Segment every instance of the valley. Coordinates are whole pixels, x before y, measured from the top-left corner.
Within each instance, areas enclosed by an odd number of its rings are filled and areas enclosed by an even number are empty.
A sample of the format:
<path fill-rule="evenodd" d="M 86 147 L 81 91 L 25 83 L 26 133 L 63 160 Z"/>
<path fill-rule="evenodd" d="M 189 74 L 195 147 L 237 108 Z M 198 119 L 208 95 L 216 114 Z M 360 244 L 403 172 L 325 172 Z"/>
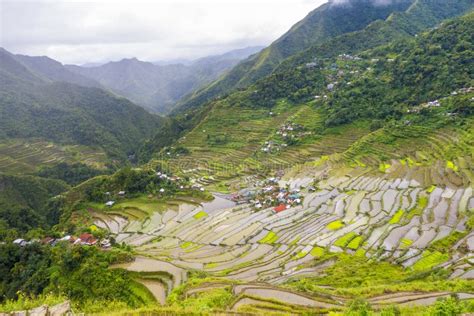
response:
<path fill-rule="evenodd" d="M 180 64 L 147 63 L 134 58 L 98 65 L 68 66 L 47 57 L 29 57 L 0 49 L 0 315 L 76 315 L 391 315 L 468 315 L 474 312 L 474 50 L 473 38 L 474 17 L 472 1 L 463 0 L 449 6 L 443 1 L 409 0 L 378 3 L 370 0 L 333 1 L 322 4 L 266 48 L 252 47 Z"/>

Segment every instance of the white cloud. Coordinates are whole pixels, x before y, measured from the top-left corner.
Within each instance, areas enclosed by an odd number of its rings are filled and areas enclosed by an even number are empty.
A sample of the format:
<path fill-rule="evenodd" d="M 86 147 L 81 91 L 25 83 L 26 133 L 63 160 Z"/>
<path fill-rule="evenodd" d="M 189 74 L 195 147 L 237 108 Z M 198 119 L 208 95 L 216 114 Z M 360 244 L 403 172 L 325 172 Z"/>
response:
<path fill-rule="evenodd" d="M 183 58 L 193 58 L 252 45 L 267 45 L 284 33 L 295 23 L 327 0 L 141 0 L 137 1 L 97 0 L 0 0 L 1 20 L 0 45 L 14 52 L 33 55 L 47 55 L 66 63 L 78 63 L 120 59 L 126 57 L 137 57 L 144 60 L 153 60 Z"/>

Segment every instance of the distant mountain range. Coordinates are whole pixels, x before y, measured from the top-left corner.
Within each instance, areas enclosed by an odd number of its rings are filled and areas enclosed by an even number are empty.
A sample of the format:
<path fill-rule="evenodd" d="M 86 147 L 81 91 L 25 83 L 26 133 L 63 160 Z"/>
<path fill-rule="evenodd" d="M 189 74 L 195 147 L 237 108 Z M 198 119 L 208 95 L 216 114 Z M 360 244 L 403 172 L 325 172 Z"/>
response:
<path fill-rule="evenodd" d="M 170 64 L 163 62 L 154 63 L 141 61 L 135 58 L 125 59 L 115 62 L 110 62 L 99 66 L 89 65 L 84 66 L 66 65 L 66 69 L 80 76 L 85 77 L 120 95 L 128 98 L 137 104 L 142 106 L 151 112 L 164 114 L 170 111 L 176 102 L 188 94 L 215 80 L 224 73 L 233 67 L 241 60 L 259 51 L 264 47 L 250 47 L 236 50 L 224 54 L 202 58 L 194 61 L 187 61 L 183 60 L 175 64 Z"/>
<path fill-rule="evenodd" d="M 123 160 L 137 149 L 141 142 L 152 136 L 162 123 L 164 119 L 156 115 L 153 115 L 126 99 L 115 95 L 101 88 L 100 84 L 79 74 L 70 71 L 59 63 L 46 57 L 30 57 L 12 54 L 0 47 L 0 139 L 23 138 L 40 138 L 58 143 L 71 144 L 78 144 L 102 148 L 113 158 Z"/>

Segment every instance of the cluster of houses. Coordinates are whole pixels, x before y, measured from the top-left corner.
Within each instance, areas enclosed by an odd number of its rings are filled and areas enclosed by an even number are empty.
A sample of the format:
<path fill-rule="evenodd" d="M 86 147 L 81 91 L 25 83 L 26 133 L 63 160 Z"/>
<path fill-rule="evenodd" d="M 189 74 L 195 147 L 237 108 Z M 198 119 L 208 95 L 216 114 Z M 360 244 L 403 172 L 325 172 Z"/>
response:
<path fill-rule="evenodd" d="M 441 106 L 441 104 L 440 100 L 433 100 L 416 107 L 414 107 L 411 109 L 407 110 L 408 113 L 418 113 L 421 109 L 432 108 L 436 108 Z M 462 94 L 466 94 L 470 93 L 474 91 L 474 87 L 470 87 L 468 88 L 461 88 L 455 91 L 451 92 L 451 96 L 454 96 Z M 455 114 L 453 113 L 447 113 L 448 116 L 452 116 Z"/>
<path fill-rule="evenodd" d="M 270 141 L 266 141 L 262 147 L 261 150 L 263 153 L 275 153 L 281 151 L 282 149 L 283 148 L 289 146 L 286 144 L 281 144 L 275 141 L 271 140 Z"/>
<path fill-rule="evenodd" d="M 454 96 L 460 94 L 465 94 L 469 93 L 474 92 L 474 87 L 470 87 L 466 88 L 461 88 L 456 91 L 454 91 L 450 94 Z"/>
<path fill-rule="evenodd" d="M 338 56 L 339 59 L 349 61 L 359 61 L 363 59 L 357 56 L 353 56 L 349 54 L 342 54 Z"/>
<path fill-rule="evenodd" d="M 289 146 L 289 144 L 293 143 L 304 137 L 312 134 L 312 132 L 305 131 L 304 126 L 291 122 L 287 122 L 281 126 L 275 134 L 283 139 L 284 143 L 280 143 L 273 140 L 267 141 L 262 145 L 261 151 L 265 153 L 273 153 L 281 151 L 284 148 Z"/>
<path fill-rule="evenodd" d="M 257 210 L 273 207 L 273 210 L 278 213 L 302 203 L 303 197 L 299 189 L 290 190 L 289 188 L 283 188 L 279 186 L 279 178 L 269 178 L 261 183 L 262 187 L 258 188 L 242 190 L 232 196 L 232 200 L 237 203 L 249 203 Z"/>
<path fill-rule="evenodd" d="M 93 246 L 97 245 L 105 249 L 112 247 L 110 239 L 105 239 L 99 240 L 95 238 L 92 234 L 88 233 L 83 233 L 77 237 L 69 235 L 59 238 L 46 237 L 42 240 L 36 239 L 28 241 L 24 239 L 17 239 L 13 241 L 13 244 L 23 247 L 30 244 L 37 243 L 41 243 L 39 244 L 54 246 L 62 242 L 68 243 L 72 245 Z"/>
<path fill-rule="evenodd" d="M 110 192 L 106 192 L 105 194 L 109 199 L 105 204 L 108 207 L 112 207 L 115 203 L 115 201 L 110 199 L 111 195 L 112 197 L 112 193 Z M 124 191 L 119 191 L 117 194 L 118 197 L 124 197 L 126 194 L 126 192 Z"/>
<path fill-rule="evenodd" d="M 173 183 L 175 183 L 179 185 L 179 189 L 183 190 L 185 189 L 189 189 L 189 187 L 184 185 L 182 182 L 180 185 L 181 178 L 177 176 L 170 176 L 165 173 L 161 172 L 156 172 L 156 176 L 162 180 L 167 180 Z M 115 205 L 116 201 L 112 199 L 111 200 L 112 194 L 111 192 L 106 192 L 105 194 L 108 198 L 107 202 L 104 204 L 108 207 L 111 207 Z M 126 191 L 119 191 L 115 196 L 118 198 L 122 198 L 126 196 Z M 160 188 L 159 191 L 160 194 L 164 194 L 166 192 L 165 188 Z M 203 191 L 205 190 L 200 187 L 196 188 L 194 186 L 191 188 Z"/>

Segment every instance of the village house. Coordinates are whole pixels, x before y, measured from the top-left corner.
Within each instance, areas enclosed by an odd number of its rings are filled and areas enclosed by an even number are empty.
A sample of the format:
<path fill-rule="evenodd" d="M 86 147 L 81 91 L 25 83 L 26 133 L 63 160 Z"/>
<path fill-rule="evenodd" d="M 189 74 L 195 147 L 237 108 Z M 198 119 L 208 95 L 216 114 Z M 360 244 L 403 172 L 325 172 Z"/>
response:
<path fill-rule="evenodd" d="M 29 243 L 26 240 L 22 239 L 17 239 L 13 241 L 13 244 L 23 247 L 27 245 Z"/>
<path fill-rule="evenodd" d="M 78 240 L 80 240 L 80 244 L 85 245 L 91 246 L 96 244 L 97 242 L 97 240 L 92 234 L 88 233 L 84 233 L 80 235 Z"/>

